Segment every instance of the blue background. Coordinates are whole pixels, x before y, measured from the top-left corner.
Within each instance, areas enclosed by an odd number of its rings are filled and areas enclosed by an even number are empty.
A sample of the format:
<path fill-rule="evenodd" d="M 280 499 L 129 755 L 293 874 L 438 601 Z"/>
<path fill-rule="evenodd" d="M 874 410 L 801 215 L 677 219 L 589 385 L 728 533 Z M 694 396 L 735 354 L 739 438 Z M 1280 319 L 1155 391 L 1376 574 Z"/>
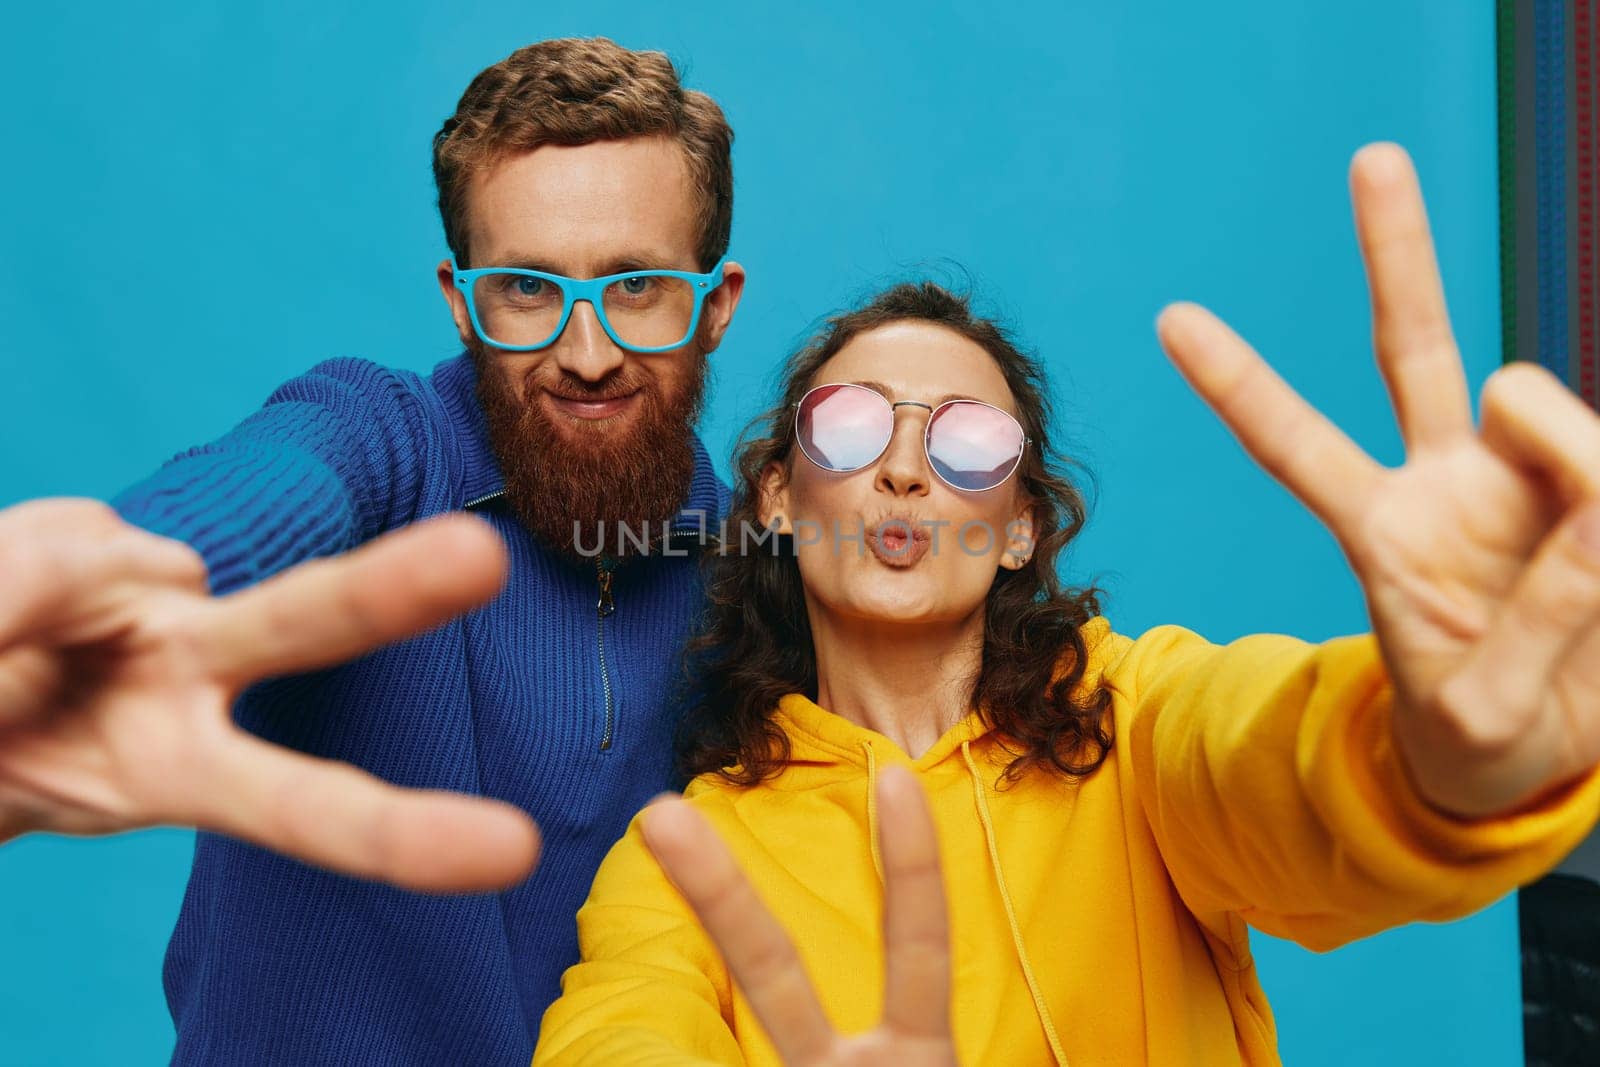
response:
<path fill-rule="evenodd" d="M 1194 3 L 909 6 L 682 4 L 451 5 L 395 0 L 333 9 L 301 3 L 146 13 L 103 2 L 12 9 L 0 38 L 0 93 L 7 115 L 0 201 L 0 504 L 49 493 L 108 496 L 183 447 L 223 432 L 286 378 L 328 356 L 357 355 L 420 371 L 455 352 L 455 336 L 432 274 L 445 249 L 432 202 L 428 141 L 474 73 L 535 38 L 598 33 L 672 54 L 726 109 L 737 133 L 734 253 L 750 270 L 747 297 L 716 363 L 707 441 L 725 461 L 733 434 L 770 394 L 772 366 L 819 314 L 918 264 L 964 266 L 1049 360 L 1065 433 L 1101 480 L 1096 513 L 1069 565 L 1072 578 L 1104 577 L 1119 631 L 1179 621 L 1219 641 L 1262 629 L 1319 639 L 1366 628 L 1360 593 L 1331 537 L 1243 454 L 1166 361 L 1153 340 L 1152 318 L 1169 299 L 1201 299 L 1235 323 L 1299 389 L 1384 462 L 1399 462 L 1402 450 L 1370 352 L 1364 283 L 1349 221 L 1346 164 L 1364 141 L 1395 138 L 1414 152 L 1428 195 L 1457 329 L 1474 384 L 1499 363 L 1492 5 L 1420 0 Z M 158 975 L 192 851 L 188 832 L 159 829 L 96 842 L 34 836 L 0 850 L 0 1063 L 161 1062 L 172 1046 Z M 1257 934 L 1259 961 L 1289 1064 L 1521 1062 L 1515 907 L 1510 899 L 1463 923 L 1401 930 L 1321 957 Z"/>

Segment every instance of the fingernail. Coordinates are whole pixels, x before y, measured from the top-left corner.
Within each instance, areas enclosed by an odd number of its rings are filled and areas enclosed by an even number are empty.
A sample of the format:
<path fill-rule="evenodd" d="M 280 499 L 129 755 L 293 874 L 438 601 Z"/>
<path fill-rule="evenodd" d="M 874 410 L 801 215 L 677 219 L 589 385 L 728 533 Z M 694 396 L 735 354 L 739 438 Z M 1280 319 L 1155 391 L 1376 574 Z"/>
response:
<path fill-rule="evenodd" d="M 1190 305 L 1188 301 L 1172 301 L 1163 306 L 1155 317 L 1154 323 L 1157 334 L 1164 336 L 1164 331 L 1169 330 L 1174 316 L 1181 314 L 1183 309 Z"/>
<path fill-rule="evenodd" d="M 1361 148 L 1357 154 L 1362 166 L 1370 177 L 1385 182 L 1394 180 L 1403 173 L 1403 148 L 1392 142 L 1374 142 Z"/>

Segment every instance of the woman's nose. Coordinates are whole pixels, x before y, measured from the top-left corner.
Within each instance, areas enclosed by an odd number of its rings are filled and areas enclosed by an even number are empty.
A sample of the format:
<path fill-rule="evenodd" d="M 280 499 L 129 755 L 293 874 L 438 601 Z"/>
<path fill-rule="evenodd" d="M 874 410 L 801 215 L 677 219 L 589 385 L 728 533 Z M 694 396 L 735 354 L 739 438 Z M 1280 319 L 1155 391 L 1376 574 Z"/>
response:
<path fill-rule="evenodd" d="M 904 401 L 893 405 L 896 416 L 890 442 L 879 462 L 875 481 L 876 487 L 895 495 L 926 495 L 930 484 L 932 473 L 928 470 L 923 441 L 929 409 L 926 405 L 916 402 Z"/>

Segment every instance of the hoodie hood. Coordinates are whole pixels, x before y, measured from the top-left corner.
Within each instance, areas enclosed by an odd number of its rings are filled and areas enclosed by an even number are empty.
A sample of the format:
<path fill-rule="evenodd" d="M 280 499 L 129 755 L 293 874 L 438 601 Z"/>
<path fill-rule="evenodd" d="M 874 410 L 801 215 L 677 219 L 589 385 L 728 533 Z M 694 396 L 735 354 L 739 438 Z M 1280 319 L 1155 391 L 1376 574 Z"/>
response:
<path fill-rule="evenodd" d="M 865 804 L 872 857 L 882 883 L 882 869 L 877 830 L 876 783 L 878 768 L 893 762 L 907 766 L 927 785 L 953 774 L 970 776 L 987 819 L 987 792 L 1017 753 L 1008 747 L 978 710 L 969 711 L 920 756 L 913 758 L 887 736 L 824 709 L 806 695 L 796 692 L 780 697 L 772 718 L 789 740 L 789 756 L 781 776 L 770 784 L 779 790 L 803 790 L 831 784 L 859 773 L 864 773 Z M 1114 642 L 1105 640 L 1112 633 L 1108 618 L 1095 615 L 1080 629 L 1088 660 L 1081 685 L 1095 684 Z M 1053 677 L 1058 680 L 1073 664 L 1065 655 L 1056 663 Z M 996 878 L 1001 877 L 996 857 Z"/>
<path fill-rule="evenodd" d="M 877 824 L 876 785 L 879 767 L 893 763 L 906 765 L 921 778 L 932 773 L 966 772 L 977 775 L 971 751 L 977 742 L 988 748 L 992 731 L 977 711 L 970 712 L 947 730 L 928 750 L 914 759 L 887 736 L 828 711 L 801 693 L 790 693 L 780 699 L 773 718 L 789 738 L 790 752 L 784 773 L 790 787 L 803 788 L 864 772 L 864 803 L 872 860 L 881 884 L 883 873 Z"/>
<path fill-rule="evenodd" d="M 821 774 L 823 781 L 851 767 L 866 769 L 870 761 L 880 766 L 889 761 L 905 764 L 919 774 L 934 772 L 948 764 L 962 764 L 964 745 L 974 752 L 1006 757 L 996 763 L 1002 770 L 1011 757 L 981 713 L 974 710 L 950 727 L 929 749 L 914 759 L 886 736 L 826 710 L 802 693 L 790 693 L 780 698 L 772 717 L 789 738 L 790 754 L 785 773 L 794 772 L 808 781 L 817 780 L 806 769 L 822 772 L 832 768 L 834 774 Z M 1104 641 L 1111 631 L 1105 616 L 1096 616 L 1085 623 L 1080 631 L 1090 661 L 1082 683 L 1086 685 L 1096 682 L 1113 642 Z M 1065 656 L 1056 666 L 1055 677 L 1059 679 L 1072 664 Z"/>
<path fill-rule="evenodd" d="M 1012 900 L 990 810 L 989 797 L 999 773 L 1015 754 L 1007 750 L 980 712 L 973 710 L 953 725 L 927 750 L 913 760 L 901 747 L 882 734 L 836 715 L 799 692 L 782 696 L 772 717 L 789 738 L 789 757 L 782 775 L 772 784 L 774 788 L 802 790 L 861 776 L 861 800 L 872 860 L 881 888 L 883 879 L 876 798 L 878 768 L 894 762 L 909 766 L 926 788 L 955 776 L 967 777 L 972 795 L 971 816 L 981 824 L 991 876 L 1005 909 L 1017 962 L 1031 995 L 1033 1005 L 1056 1063 L 1065 1066 L 1066 1058 L 1039 982 L 1036 978 Z M 1101 616 L 1085 625 L 1083 635 L 1091 666 L 1110 624 Z"/>
<path fill-rule="evenodd" d="M 781 698 L 773 717 L 790 739 L 789 765 L 808 765 L 822 767 L 867 767 L 870 753 L 880 763 L 887 760 L 903 763 L 918 771 L 930 769 L 959 756 L 963 743 L 977 740 L 991 734 L 991 729 L 974 710 L 952 726 L 921 756 L 912 759 L 895 743 L 883 735 L 824 709 L 802 693 L 791 693 Z"/>

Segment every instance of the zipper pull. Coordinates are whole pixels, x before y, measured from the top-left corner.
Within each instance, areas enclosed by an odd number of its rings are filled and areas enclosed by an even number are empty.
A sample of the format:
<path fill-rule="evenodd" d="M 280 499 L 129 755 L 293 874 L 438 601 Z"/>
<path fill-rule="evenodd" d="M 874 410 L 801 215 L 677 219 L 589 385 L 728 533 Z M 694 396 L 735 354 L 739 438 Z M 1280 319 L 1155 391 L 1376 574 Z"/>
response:
<path fill-rule="evenodd" d="M 612 590 L 612 561 L 601 558 L 596 561 L 599 594 L 597 602 L 597 614 L 599 618 L 604 618 L 614 613 L 615 608 Z"/>

